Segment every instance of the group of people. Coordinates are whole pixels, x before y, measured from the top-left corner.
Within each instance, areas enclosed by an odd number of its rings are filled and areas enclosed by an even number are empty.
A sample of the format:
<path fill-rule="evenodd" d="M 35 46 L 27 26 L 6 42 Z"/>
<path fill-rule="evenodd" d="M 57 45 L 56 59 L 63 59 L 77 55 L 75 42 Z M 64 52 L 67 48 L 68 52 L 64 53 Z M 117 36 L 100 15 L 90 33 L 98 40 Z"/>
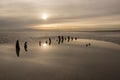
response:
<path fill-rule="evenodd" d="M 77 40 L 77 37 L 73 37 L 69 36 L 65 37 L 67 36 L 58 36 L 58 39 L 56 40 L 58 44 L 60 44 L 64 42 L 65 41 L 69 42 L 75 40 Z M 20 48 L 19 39 L 18 41 L 17 39 L 16 44 L 16 53 L 19 58 Z M 52 41 L 53 40 L 49 37 L 50 38 L 46 41 L 44 42 L 47 44 L 51 45 Z M 27 43 L 26 41 L 24 44 L 24 50 L 27 52 L 28 51 L 27 46 L 28 48 Z M 39 42 L 39 46 L 41 46 L 42 42 L 40 40 Z"/>
<path fill-rule="evenodd" d="M 68 37 L 62 36 L 58 36 L 58 39 L 56 40 L 58 44 L 60 44 L 64 42 L 65 41 L 69 42 L 75 40 L 73 39 L 77 40 L 77 37 L 73 37 L 67 36 Z M 18 41 L 17 39 L 16 44 L 16 53 L 19 58 L 20 48 L 19 39 Z M 45 43 L 51 45 L 52 41 L 53 40 L 49 37 L 48 41 L 45 41 Z M 25 42 L 24 45 L 24 49 L 27 53 L 28 50 L 27 49 L 27 42 Z M 40 40 L 39 42 L 39 46 L 41 46 L 42 42 Z"/>
<path fill-rule="evenodd" d="M 86 48 L 87 47 L 91 46 L 91 43 L 87 43 L 89 44 L 86 44 Z"/>
<path fill-rule="evenodd" d="M 64 42 L 65 41 L 69 42 L 75 40 L 77 40 L 77 37 L 73 37 L 69 36 L 65 37 L 67 36 L 58 36 L 57 38 L 59 39 L 56 40 L 58 44 L 60 44 Z M 19 57 L 20 49 L 19 39 L 18 41 L 17 39 L 16 44 L 16 51 L 17 57 Z M 49 37 L 50 38 L 46 41 L 44 42 L 47 44 L 51 45 L 52 41 L 53 40 Z M 26 41 L 24 44 L 24 50 L 27 52 L 28 51 L 27 46 L 28 48 L 27 43 Z M 87 47 L 91 46 L 91 43 L 87 43 L 86 46 Z M 39 42 L 39 46 L 41 46 L 42 42 L 40 40 Z"/>
<path fill-rule="evenodd" d="M 67 36 L 68 37 L 62 36 L 58 36 L 58 39 L 56 40 L 58 44 L 60 44 L 64 42 L 65 41 L 69 42 L 75 40 L 73 39 L 77 40 L 77 37 L 73 37 Z M 51 45 L 52 41 L 53 40 L 49 37 L 50 38 L 46 41 L 44 42 L 47 44 Z M 41 46 L 42 42 L 40 40 L 39 42 L 39 46 Z"/>
<path fill-rule="evenodd" d="M 58 36 L 58 41 L 57 39 L 58 43 L 59 44 L 60 44 L 64 42 L 65 41 L 69 41 L 67 42 L 73 41 L 73 39 L 77 40 L 77 37 L 73 38 L 75 37 L 66 36 L 68 37 L 61 36 Z"/>
<path fill-rule="evenodd" d="M 45 41 L 45 43 L 51 45 L 52 40 L 50 39 L 52 38 L 47 39 L 50 41 Z M 42 42 L 40 40 L 39 42 L 39 46 L 41 46 Z"/>
<path fill-rule="evenodd" d="M 58 36 L 57 38 L 59 39 L 56 40 L 58 44 L 61 44 L 65 41 L 69 42 L 75 40 L 77 40 L 77 37 L 73 37 L 69 36 L 65 37 L 67 36 Z M 16 42 L 16 53 L 19 58 L 20 49 L 20 46 L 19 41 L 18 39 Z M 49 37 L 50 38 L 46 41 L 44 42 L 47 44 L 51 45 L 52 41 L 53 40 Z M 24 50 L 27 52 L 28 51 L 27 46 L 28 48 L 27 43 L 26 41 L 24 44 Z M 86 46 L 87 47 L 91 46 L 91 43 L 87 43 Z M 39 46 L 43 45 L 42 44 L 42 43 L 43 42 L 39 41 Z"/>

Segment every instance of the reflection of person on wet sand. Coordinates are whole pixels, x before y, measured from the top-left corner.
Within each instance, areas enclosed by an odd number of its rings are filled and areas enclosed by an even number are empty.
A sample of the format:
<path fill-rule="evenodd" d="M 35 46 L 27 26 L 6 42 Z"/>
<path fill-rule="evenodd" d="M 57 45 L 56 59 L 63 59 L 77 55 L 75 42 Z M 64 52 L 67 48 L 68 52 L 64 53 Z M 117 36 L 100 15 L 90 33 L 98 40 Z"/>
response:
<path fill-rule="evenodd" d="M 64 42 L 64 38 L 65 37 L 61 36 L 62 42 L 61 40 L 62 44 Z"/>
<path fill-rule="evenodd" d="M 88 47 L 88 44 L 86 44 L 86 47 Z"/>
<path fill-rule="evenodd" d="M 61 37 L 59 36 L 58 36 L 58 43 L 59 45 L 61 41 Z"/>
<path fill-rule="evenodd" d="M 39 41 L 39 46 L 41 46 L 41 41 Z"/>
<path fill-rule="evenodd" d="M 49 42 L 45 41 L 46 44 Z"/>
<path fill-rule="evenodd" d="M 71 37 L 71 41 L 73 41 L 73 37 Z"/>
<path fill-rule="evenodd" d="M 68 39 L 64 38 L 66 42 L 66 40 Z"/>
<path fill-rule="evenodd" d="M 24 43 L 24 48 L 27 53 L 27 42 Z"/>
<path fill-rule="evenodd" d="M 87 45 L 86 43 L 86 47 L 91 46 L 91 43 L 88 43 Z"/>
<path fill-rule="evenodd" d="M 51 45 L 51 38 L 49 38 L 49 45 Z"/>
<path fill-rule="evenodd" d="M 17 57 L 19 57 L 20 49 L 19 41 L 17 39 L 16 44 L 16 51 Z"/>
<path fill-rule="evenodd" d="M 75 37 L 75 40 L 77 40 L 77 37 Z"/>
<path fill-rule="evenodd" d="M 91 43 L 87 44 L 90 46 L 91 46 Z"/>
<path fill-rule="evenodd" d="M 68 43 L 70 40 L 70 36 L 68 36 Z"/>

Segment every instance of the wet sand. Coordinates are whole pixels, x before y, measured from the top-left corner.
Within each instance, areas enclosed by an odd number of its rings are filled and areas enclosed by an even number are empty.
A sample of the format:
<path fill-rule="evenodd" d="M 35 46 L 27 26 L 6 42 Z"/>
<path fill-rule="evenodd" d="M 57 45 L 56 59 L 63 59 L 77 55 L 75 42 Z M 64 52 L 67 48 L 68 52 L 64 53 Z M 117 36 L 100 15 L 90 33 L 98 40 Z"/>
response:
<path fill-rule="evenodd" d="M 23 47 L 22 49 L 21 47 L 20 56 L 21 57 L 17 57 L 16 54 L 15 49 L 15 45 L 10 44 L 6 44 L 0 45 L 0 70 L 0 80 L 119 80 L 120 78 L 119 74 L 120 74 L 120 49 L 120 45 L 109 42 L 92 40 L 84 39 L 79 39 L 76 41 L 72 41 L 68 43 L 69 42 L 64 42 L 64 44 L 59 45 L 56 43 L 55 43 L 50 46 L 41 44 L 41 46 L 39 46 L 39 44 L 35 42 L 33 43 L 28 43 L 28 52 L 25 52 Z M 87 43 L 91 43 L 91 46 L 87 47 L 86 46 Z M 20 44 L 21 46 L 24 44 Z"/>

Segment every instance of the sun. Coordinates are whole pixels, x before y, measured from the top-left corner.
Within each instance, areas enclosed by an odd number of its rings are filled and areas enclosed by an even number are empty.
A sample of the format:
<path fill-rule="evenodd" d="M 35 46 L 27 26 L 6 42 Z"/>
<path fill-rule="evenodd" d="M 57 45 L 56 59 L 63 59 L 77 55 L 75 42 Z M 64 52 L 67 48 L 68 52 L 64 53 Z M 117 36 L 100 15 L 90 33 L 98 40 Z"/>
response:
<path fill-rule="evenodd" d="M 48 18 L 48 14 L 47 13 L 43 13 L 41 16 L 41 17 L 43 20 L 47 20 Z"/>

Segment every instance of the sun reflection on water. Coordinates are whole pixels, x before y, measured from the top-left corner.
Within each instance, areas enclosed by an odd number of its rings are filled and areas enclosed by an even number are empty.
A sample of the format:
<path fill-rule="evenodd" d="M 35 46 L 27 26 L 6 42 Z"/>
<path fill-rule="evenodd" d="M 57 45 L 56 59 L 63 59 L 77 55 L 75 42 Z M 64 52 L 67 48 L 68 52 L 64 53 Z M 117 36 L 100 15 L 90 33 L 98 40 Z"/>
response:
<path fill-rule="evenodd" d="M 48 45 L 45 43 L 42 44 L 43 47 L 47 47 Z"/>

